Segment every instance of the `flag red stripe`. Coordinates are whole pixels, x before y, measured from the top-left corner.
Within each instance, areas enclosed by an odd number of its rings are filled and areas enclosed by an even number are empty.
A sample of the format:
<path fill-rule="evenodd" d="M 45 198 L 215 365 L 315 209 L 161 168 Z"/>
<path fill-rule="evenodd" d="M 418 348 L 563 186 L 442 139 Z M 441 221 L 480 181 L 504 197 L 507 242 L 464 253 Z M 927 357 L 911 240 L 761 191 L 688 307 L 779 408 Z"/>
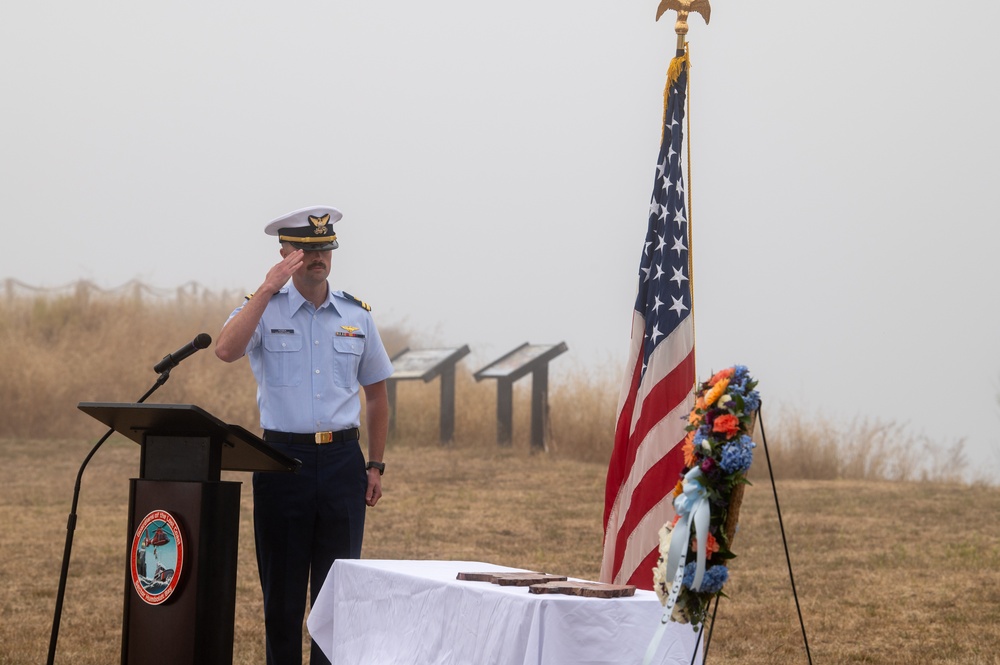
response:
<path fill-rule="evenodd" d="M 679 364 L 655 385 L 643 402 L 641 413 L 631 438 L 635 445 L 628 446 L 633 452 L 656 425 L 669 413 L 688 398 L 694 385 L 695 360 L 693 347 Z M 634 455 L 629 461 L 630 466 L 634 460 Z M 674 444 L 679 442 L 669 442 Z"/>
<path fill-rule="evenodd" d="M 619 414 L 615 434 L 615 441 L 607 475 L 604 520 L 604 527 L 606 532 L 611 511 L 634 459 L 635 451 L 629 451 L 629 430 L 631 425 L 642 367 L 642 358 L 637 356 L 633 370 L 630 389 L 625 403 L 620 406 Z"/>
<path fill-rule="evenodd" d="M 672 491 L 684 467 L 681 446 L 677 445 L 655 463 L 643 476 L 633 491 L 631 503 L 617 534 L 613 569 L 617 575 L 621 569 L 626 550 L 627 541 L 646 514 Z M 651 588 L 651 581 L 647 580 L 641 588 Z"/>
<path fill-rule="evenodd" d="M 659 553 L 658 549 L 653 549 L 635 569 L 630 577 L 625 583 L 635 585 L 636 587 L 648 590 L 652 590 L 652 572 L 658 562 L 659 557 Z"/>
<path fill-rule="evenodd" d="M 656 384 L 644 400 L 635 430 L 629 435 L 637 389 L 638 373 L 642 365 L 637 367 L 629 397 L 621 411 L 616 432 L 616 453 L 613 466 L 609 466 L 609 477 L 606 492 L 605 523 L 605 548 L 609 546 L 608 539 L 615 539 L 610 575 L 612 580 L 619 575 L 626 552 L 628 540 L 645 515 L 672 490 L 683 467 L 680 439 L 654 463 L 635 487 L 623 487 L 629 471 L 634 465 L 638 450 L 656 424 L 688 398 L 694 379 L 694 354 L 692 349 L 678 365 Z M 628 506 L 625 514 L 618 517 L 617 524 L 610 531 L 608 522 L 613 505 L 623 491 L 630 493 L 627 501 L 622 497 L 621 503 Z M 647 581 L 641 588 L 651 588 L 651 581 Z"/>
<path fill-rule="evenodd" d="M 607 480 L 604 524 L 606 530 L 611 509 L 621 487 L 634 463 L 640 445 L 654 426 L 668 413 L 687 398 L 693 385 L 694 367 L 694 354 L 693 349 L 673 371 L 657 383 L 643 402 L 642 409 L 634 432 L 630 434 L 641 365 L 639 358 L 626 406 L 621 409 L 615 435 L 615 445 Z"/>

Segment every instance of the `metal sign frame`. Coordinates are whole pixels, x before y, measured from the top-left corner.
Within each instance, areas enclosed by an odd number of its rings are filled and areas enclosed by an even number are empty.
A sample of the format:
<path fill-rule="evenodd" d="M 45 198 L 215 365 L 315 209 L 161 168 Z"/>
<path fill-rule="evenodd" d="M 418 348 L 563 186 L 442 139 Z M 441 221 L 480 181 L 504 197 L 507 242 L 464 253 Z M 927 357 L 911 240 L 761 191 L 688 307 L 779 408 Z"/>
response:
<path fill-rule="evenodd" d="M 413 350 L 405 348 L 391 358 L 395 373 L 387 380 L 387 388 L 390 410 L 390 432 L 394 432 L 396 424 L 396 383 L 405 380 L 420 380 L 426 383 L 440 376 L 440 400 L 439 437 L 441 444 L 448 444 L 453 440 L 455 416 L 455 375 L 457 363 L 471 352 L 467 344 L 457 348 L 445 348 Z"/>
<path fill-rule="evenodd" d="M 548 362 L 569 349 L 564 341 L 553 345 L 533 345 L 526 342 L 477 371 L 473 376 L 477 382 L 483 379 L 497 379 L 497 443 L 501 446 L 511 446 L 513 425 L 513 382 L 531 373 L 532 377 L 531 442 L 532 451 L 545 450 L 545 435 L 548 423 Z"/>

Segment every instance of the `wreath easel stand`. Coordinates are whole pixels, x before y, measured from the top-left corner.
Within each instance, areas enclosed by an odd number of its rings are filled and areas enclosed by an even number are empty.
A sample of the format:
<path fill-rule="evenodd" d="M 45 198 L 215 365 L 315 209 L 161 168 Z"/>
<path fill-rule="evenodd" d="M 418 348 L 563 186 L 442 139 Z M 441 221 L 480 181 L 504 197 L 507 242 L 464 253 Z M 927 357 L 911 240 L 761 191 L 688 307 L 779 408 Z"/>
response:
<path fill-rule="evenodd" d="M 764 450 L 785 556 L 788 569 L 790 583 L 794 599 L 808 663 L 812 665 L 811 653 L 809 647 L 807 634 L 796 588 L 788 544 L 783 523 L 782 515 L 766 438 L 762 412 L 763 404 L 763 399 L 755 419 L 755 425 L 759 424 L 761 432 L 761 442 Z M 741 484 L 734 487 L 730 503 L 725 529 L 729 542 L 733 539 L 738 521 L 740 507 L 742 502 L 745 486 Z M 709 624 L 702 655 L 702 665 L 706 663 L 720 600 L 720 596 L 716 596 Z M 703 623 L 699 631 L 698 643 L 700 643 L 705 627 Z M 696 647 L 691 660 L 691 665 L 695 663 L 698 649 Z"/>

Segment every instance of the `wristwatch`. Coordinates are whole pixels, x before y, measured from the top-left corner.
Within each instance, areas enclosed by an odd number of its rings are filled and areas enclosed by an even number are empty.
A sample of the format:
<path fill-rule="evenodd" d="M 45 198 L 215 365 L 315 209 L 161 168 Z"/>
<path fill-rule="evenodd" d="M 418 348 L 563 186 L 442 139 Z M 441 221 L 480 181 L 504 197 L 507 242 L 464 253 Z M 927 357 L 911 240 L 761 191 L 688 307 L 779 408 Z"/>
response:
<path fill-rule="evenodd" d="M 380 475 L 383 475 L 385 470 L 385 463 L 381 462 L 369 461 L 366 466 L 366 471 L 374 468 L 378 470 Z"/>

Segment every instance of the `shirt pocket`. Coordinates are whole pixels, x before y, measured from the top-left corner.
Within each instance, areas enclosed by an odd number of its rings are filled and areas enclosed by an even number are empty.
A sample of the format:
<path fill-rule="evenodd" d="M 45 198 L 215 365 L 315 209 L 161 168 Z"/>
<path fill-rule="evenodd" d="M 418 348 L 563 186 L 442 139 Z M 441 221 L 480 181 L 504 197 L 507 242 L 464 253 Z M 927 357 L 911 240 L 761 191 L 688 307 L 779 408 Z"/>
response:
<path fill-rule="evenodd" d="M 299 385 L 306 370 L 305 365 L 305 354 L 302 350 L 303 346 L 302 336 L 295 334 L 272 334 L 263 336 L 264 360 L 264 371 L 267 384 L 274 386 L 295 386 Z"/>
<path fill-rule="evenodd" d="M 364 339 L 353 337 L 334 337 L 333 345 L 335 352 L 335 383 L 340 387 L 353 389 L 357 384 L 357 379 L 361 357 L 364 351 Z"/>

